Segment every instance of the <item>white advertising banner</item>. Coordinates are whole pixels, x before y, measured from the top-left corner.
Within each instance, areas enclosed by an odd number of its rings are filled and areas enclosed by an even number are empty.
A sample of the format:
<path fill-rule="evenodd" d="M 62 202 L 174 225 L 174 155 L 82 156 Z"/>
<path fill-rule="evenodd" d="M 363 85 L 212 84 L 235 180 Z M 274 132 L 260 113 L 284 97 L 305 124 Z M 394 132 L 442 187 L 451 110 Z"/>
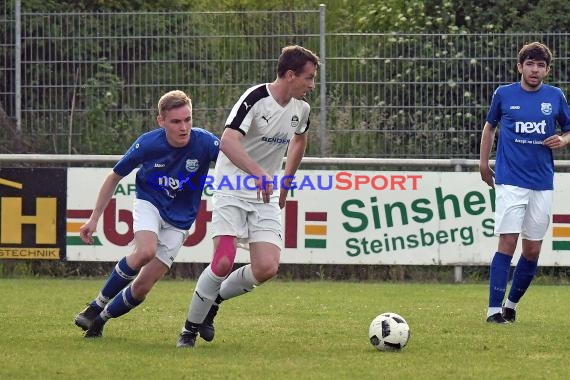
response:
<path fill-rule="evenodd" d="M 485 185 L 477 172 L 396 172 L 300 170 L 295 177 L 296 188 L 290 196 L 283 213 L 284 237 L 283 263 L 322 264 L 390 264 L 413 265 L 488 265 L 497 245 L 497 238 L 493 234 L 494 191 Z M 135 194 L 134 173 L 122 180 L 99 222 L 98 230 L 94 235 L 94 245 L 84 245 L 79 238 L 79 228 L 88 218 L 96 199 L 99 188 L 110 169 L 90 168 L 69 168 L 68 173 L 67 228 L 67 261 L 115 261 L 132 251 L 132 205 Z M 562 189 L 570 187 L 570 174 L 556 174 L 552 222 L 544 240 L 540 262 L 542 266 L 570 266 L 570 204 L 565 201 Z M 209 262 L 212 255 L 212 245 L 208 227 L 211 219 L 211 187 L 204 190 L 200 213 L 183 248 L 177 257 L 176 262 Z M 249 258 L 247 250 L 239 249 L 235 262 L 247 262 Z M 237 182 L 229 180 L 226 186 L 237 186 Z M 276 185 L 280 185 L 280 178 L 275 178 Z"/>

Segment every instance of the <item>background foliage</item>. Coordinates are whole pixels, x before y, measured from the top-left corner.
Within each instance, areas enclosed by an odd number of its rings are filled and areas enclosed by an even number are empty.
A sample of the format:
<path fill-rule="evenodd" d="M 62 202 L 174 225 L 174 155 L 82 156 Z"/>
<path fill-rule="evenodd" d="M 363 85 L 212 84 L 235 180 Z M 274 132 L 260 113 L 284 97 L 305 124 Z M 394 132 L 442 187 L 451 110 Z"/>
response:
<path fill-rule="evenodd" d="M 308 1 L 200 0 L 146 1 L 142 0 L 56 1 L 23 0 L 22 7 L 27 12 L 62 12 L 62 16 L 49 24 L 64 31 L 72 27 L 63 12 L 208 11 L 238 11 L 308 9 L 316 10 L 321 2 L 326 5 L 327 33 L 394 33 L 388 38 L 378 38 L 366 44 L 327 45 L 327 56 L 336 56 L 341 48 L 346 57 L 357 57 L 343 62 L 333 69 L 347 74 L 347 84 L 331 84 L 327 90 L 329 138 L 325 155 L 336 156 L 436 158 L 445 157 L 477 158 L 482 123 L 495 84 L 518 80 L 512 57 L 522 41 L 516 33 L 530 33 L 523 40 L 542 39 L 542 32 L 570 31 L 570 21 L 566 16 L 570 8 L 570 3 L 560 0 L 505 1 L 389 0 L 380 3 L 358 0 Z M 98 42 L 78 39 L 67 45 L 59 45 L 57 40 L 36 40 L 23 47 L 23 52 L 39 52 L 52 61 L 60 57 L 70 57 L 76 61 L 100 60 L 93 73 L 81 65 L 65 70 L 39 62 L 34 69 L 32 83 L 48 87 L 21 100 L 27 108 L 44 109 L 42 102 L 49 98 L 49 109 L 66 109 L 71 102 L 77 109 L 86 110 L 66 120 L 52 120 L 40 111 L 24 129 L 28 132 L 18 137 L 4 110 L 12 111 L 14 104 L 0 104 L 0 153 L 16 152 L 102 154 L 121 154 L 137 136 L 153 127 L 154 114 L 147 111 L 153 109 L 160 90 L 155 88 L 127 99 L 121 89 L 139 78 L 154 77 L 157 83 L 168 83 L 163 78 L 178 76 L 185 83 L 195 83 L 196 93 L 192 96 L 208 103 L 208 107 L 219 110 L 229 107 L 228 99 L 236 99 L 242 88 L 221 88 L 218 97 L 204 100 L 199 91 L 212 78 L 230 78 L 236 83 L 254 83 L 274 77 L 273 61 L 263 64 L 245 61 L 239 71 L 222 62 L 235 56 L 235 50 L 220 45 L 205 52 L 198 40 L 189 38 L 177 43 L 148 40 L 148 49 L 134 49 L 126 39 L 109 39 L 105 49 L 117 56 L 137 63 L 146 60 L 176 60 L 196 54 L 206 54 L 206 58 L 221 63 L 186 67 L 176 63 L 151 66 L 111 63 L 105 60 L 106 53 Z M 226 27 L 202 18 L 185 19 L 182 14 L 178 20 L 155 18 L 150 22 L 129 22 L 130 15 L 126 12 L 124 21 L 116 24 L 110 35 L 146 35 L 169 35 L 218 34 Z M 437 58 L 430 61 L 395 60 L 389 65 L 374 65 L 363 59 L 380 53 L 387 58 L 394 46 L 418 56 Z M 73 77 L 88 76 L 82 83 L 82 94 L 62 94 L 49 84 L 61 76 Z M 278 31 L 289 26 L 273 19 L 250 18 L 238 26 L 246 34 L 258 22 L 258 30 Z M 367 77 L 387 78 L 385 88 L 396 89 L 391 97 L 380 97 L 374 89 L 363 91 Z M 202 117 L 211 124 L 204 126 L 220 134 L 226 112 L 210 112 Z M 438 59 L 460 59 L 474 56 L 470 65 L 438 65 Z M 566 40 L 544 40 L 556 53 L 569 51 Z M 34 34 L 49 26 L 42 17 L 36 17 L 27 28 Z M 496 44 L 483 37 L 487 33 L 515 33 Z M 319 155 L 319 135 L 313 133 L 308 154 Z M 102 29 L 97 19 L 89 18 L 82 27 L 96 31 Z M 570 77 L 570 70 L 564 60 L 555 60 L 564 76 Z M 347 103 L 368 105 L 365 111 L 358 112 L 344 107 Z M 467 104 L 480 110 L 474 113 L 461 113 L 456 109 Z M 411 83 L 434 83 L 425 91 L 419 91 Z M 469 90 L 454 84 L 470 82 L 481 84 Z M 428 42 L 423 36 L 440 33 L 441 39 Z M 445 36 L 474 34 L 469 40 Z M 245 51 L 248 44 L 239 41 L 236 51 Z M 493 64 L 484 57 L 499 57 L 500 64 Z M 409 113 L 405 107 L 425 108 Z M 268 48 L 263 46 L 251 46 L 258 51 Z M 147 110 L 132 116 L 132 110 Z M 562 152 L 558 158 L 565 158 L 569 154 Z"/>

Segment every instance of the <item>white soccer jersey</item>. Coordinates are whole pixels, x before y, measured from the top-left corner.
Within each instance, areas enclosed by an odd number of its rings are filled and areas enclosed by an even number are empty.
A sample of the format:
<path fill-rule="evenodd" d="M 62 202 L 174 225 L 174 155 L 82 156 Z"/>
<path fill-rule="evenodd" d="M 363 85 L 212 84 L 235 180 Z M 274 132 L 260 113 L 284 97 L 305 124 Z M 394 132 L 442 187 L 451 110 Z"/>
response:
<path fill-rule="evenodd" d="M 299 134 L 305 133 L 309 127 L 309 120 L 310 106 L 306 101 L 292 98 L 286 106 L 279 105 L 269 92 L 268 88 L 269 84 L 267 83 L 248 88 L 232 109 L 226 122 L 226 128 L 236 129 L 244 135 L 242 143 L 249 156 L 261 166 L 263 170 L 275 179 L 277 186 L 273 185 L 277 190 L 281 182 L 280 170 L 282 166 L 282 161 L 287 149 L 288 144 L 294 133 Z M 263 200 L 258 200 L 253 177 L 235 166 L 221 150 L 215 168 L 214 191 L 220 194 L 229 195 L 256 202 Z M 278 201 L 279 191 L 273 191 L 272 201 Z"/>

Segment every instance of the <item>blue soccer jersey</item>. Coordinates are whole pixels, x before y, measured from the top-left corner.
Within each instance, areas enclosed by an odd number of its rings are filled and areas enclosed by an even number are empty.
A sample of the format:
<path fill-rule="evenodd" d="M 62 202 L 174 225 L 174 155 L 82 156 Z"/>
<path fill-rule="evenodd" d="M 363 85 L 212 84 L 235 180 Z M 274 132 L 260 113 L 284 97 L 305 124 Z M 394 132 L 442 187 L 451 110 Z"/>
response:
<path fill-rule="evenodd" d="M 552 150 L 543 145 L 543 141 L 556 133 L 557 122 L 563 132 L 570 131 L 570 111 L 565 96 L 559 88 L 544 84 L 536 91 L 525 91 L 519 82 L 508 85 L 499 86 L 494 93 L 486 121 L 494 127 L 501 123 L 497 148 L 495 170 L 496 174 L 495 183 L 511 185 L 534 190 L 553 190 L 553 181 L 554 167 Z"/>
<path fill-rule="evenodd" d="M 120 176 L 125 176 L 140 165 L 139 169 L 136 175 L 136 197 L 151 203 L 158 209 L 162 218 L 167 222 L 180 229 L 189 229 L 195 220 L 199 207 L 204 179 L 208 174 L 209 164 L 217 159 L 219 148 L 219 139 L 211 133 L 199 128 L 191 128 L 189 144 L 183 147 L 172 147 L 167 141 L 164 128 L 158 128 L 139 137 L 112 170 Z"/>

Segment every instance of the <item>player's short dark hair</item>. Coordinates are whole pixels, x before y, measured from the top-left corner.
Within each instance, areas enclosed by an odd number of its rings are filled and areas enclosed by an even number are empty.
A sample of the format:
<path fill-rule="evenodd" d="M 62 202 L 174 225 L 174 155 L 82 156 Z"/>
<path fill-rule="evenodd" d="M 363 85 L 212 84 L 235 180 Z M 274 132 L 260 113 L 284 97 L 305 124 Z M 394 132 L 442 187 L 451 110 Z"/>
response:
<path fill-rule="evenodd" d="M 312 62 L 318 69 L 319 63 L 319 57 L 311 51 L 298 45 L 291 45 L 283 48 L 278 60 L 278 64 L 277 71 L 278 77 L 283 77 L 288 70 L 292 70 L 296 74 L 302 73 L 303 69 L 307 62 Z"/>
<path fill-rule="evenodd" d="M 182 91 L 178 90 L 174 90 L 166 93 L 159 99 L 158 104 L 158 109 L 159 115 L 164 117 L 166 112 L 176 108 L 184 106 L 188 106 L 192 107 L 192 103 L 190 98 Z"/>
<path fill-rule="evenodd" d="M 550 49 L 545 45 L 539 42 L 531 42 L 533 43 L 526 44 L 522 47 L 518 54 L 518 63 L 522 64 L 525 60 L 544 61 L 549 67 L 553 58 Z"/>

